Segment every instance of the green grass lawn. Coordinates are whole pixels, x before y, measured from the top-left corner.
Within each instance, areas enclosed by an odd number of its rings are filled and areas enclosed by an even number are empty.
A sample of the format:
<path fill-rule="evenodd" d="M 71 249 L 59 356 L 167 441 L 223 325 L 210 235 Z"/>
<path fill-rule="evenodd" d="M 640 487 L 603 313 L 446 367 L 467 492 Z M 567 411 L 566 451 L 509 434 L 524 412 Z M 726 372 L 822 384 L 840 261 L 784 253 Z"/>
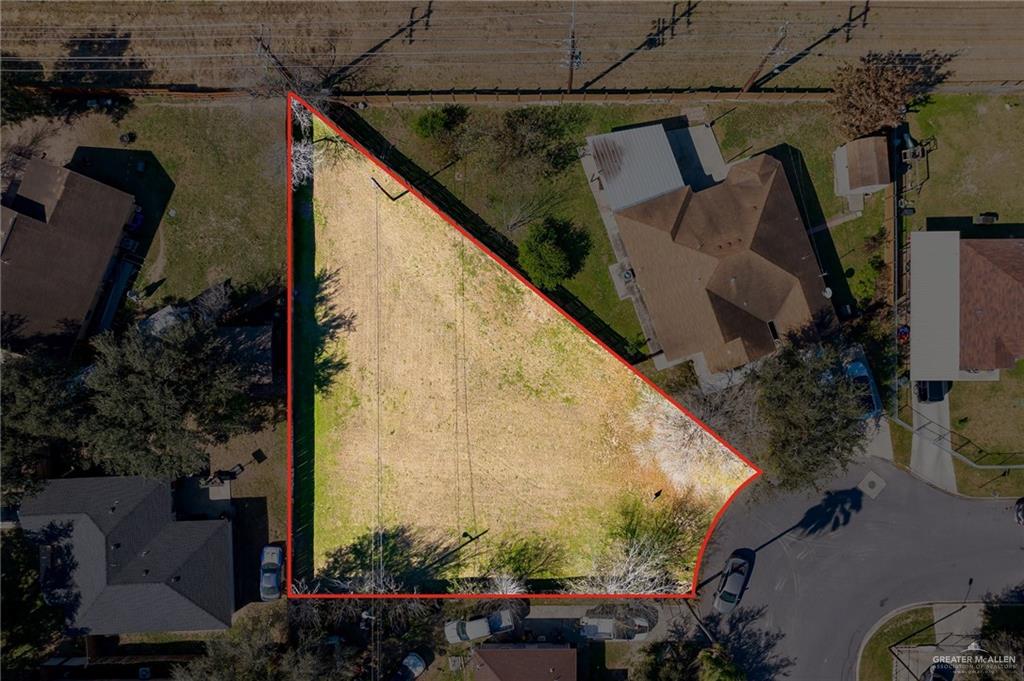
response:
<path fill-rule="evenodd" d="M 432 141 L 421 138 L 413 132 L 412 124 L 424 111 L 426 107 L 370 108 L 363 114 L 367 121 L 411 159 L 430 173 L 445 168 L 436 176 L 453 194 L 495 228 L 501 230 L 510 211 L 525 199 L 545 193 L 555 197 L 549 212 L 552 216 L 569 219 L 590 235 L 592 248 L 582 270 L 564 286 L 622 337 L 630 341 L 642 339 L 642 332 L 630 302 L 618 300 L 608 270 L 614 257 L 584 172 L 580 163 L 574 163 L 562 173 L 533 184 L 525 183 L 521 177 L 511 178 L 502 169 L 495 167 L 485 152 L 475 150 L 453 166 L 446 168 L 443 154 Z M 586 122 L 574 141 L 581 147 L 586 136 L 610 131 L 615 127 L 679 115 L 676 107 L 651 105 L 637 106 L 591 106 L 581 107 L 586 114 Z M 505 109 L 494 107 L 471 107 L 471 115 L 481 127 L 497 126 Z M 505 235 L 518 243 L 525 235 L 527 230 L 523 227 Z"/>
<path fill-rule="evenodd" d="M 235 284 L 262 282 L 285 271 L 284 103 L 277 101 L 247 101 L 243 103 L 194 104 L 139 98 L 134 109 L 116 125 L 105 118 L 91 117 L 76 122 L 64 132 L 76 146 L 150 152 L 173 184 L 160 227 L 149 250 L 136 286 L 140 291 L 153 282 L 163 281 L 148 302 L 157 303 L 165 298 L 190 298 L 210 285 L 230 276 Z M 94 171 L 115 175 L 110 183 L 117 187 L 125 177 L 135 182 L 136 168 L 93 164 Z M 136 140 L 127 148 L 118 141 L 120 133 L 135 132 Z M 160 174 L 150 163 L 145 176 Z"/>
<path fill-rule="evenodd" d="M 1024 359 L 1012 369 L 1003 370 L 999 381 L 955 382 L 950 394 L 950 415 L 952 429 L 977 446 L 960 447 L 963 453 L 980 464 L 1024 464 Z M 1024 469 L 975 469 L 955 459 L 958 488 L 961 493 L 973 496 L 1018 496 L 1024 494 Z"/>
<path fill-rule="evenodd" d="M 935 633 L 932 624 L 934 620 L 932 607 L 925 607 L 910 610 L 897 615 L 883 624 L 870 638 L 862 653 L 860 664 L 859 681 L 888 681 L 892 679 L 893 659 L 888 647 L 902 641 L 904 645 L 925 645 L 935 643 Z M 902 640 L 919 631 L 907 641 Z"/>
<path fill-rule="evenodd" d="M 1020 178 L 1024 168 L 1024 98 L 1008 96 L 963 95 L 937 95 L 910 118 L 912 133 L 918 140 L 934 136 L 938 148 L 929 155 L 930 176 L 914 203 L 918 212 L 909 220 L 913 229 L 923 229 L 927 217 L 971 216 L 982 212 L 994 211 L 999 213 L 1001 222 L 1024 222 L 1024 194 L 1020 190 Z"/>
<path fill-rule="evenodd" d="M 890 425 L 890 435 L 893 451 L 893 461 L 897 464 L 909 470 L 912 450 L 912 431 L 896 423 L 892 422 Z"/>
<path fill-rule="evenodd" d="M 995 454 L 1006 453 L 1018 453 L 1024 457 L 1024 360 L 1020 360 L 1014 368 L 1002 371 L 998 381 L 960 381 L 955 383 L 950 393 L 950 416 L 952 428 L 982 449 Z"/>

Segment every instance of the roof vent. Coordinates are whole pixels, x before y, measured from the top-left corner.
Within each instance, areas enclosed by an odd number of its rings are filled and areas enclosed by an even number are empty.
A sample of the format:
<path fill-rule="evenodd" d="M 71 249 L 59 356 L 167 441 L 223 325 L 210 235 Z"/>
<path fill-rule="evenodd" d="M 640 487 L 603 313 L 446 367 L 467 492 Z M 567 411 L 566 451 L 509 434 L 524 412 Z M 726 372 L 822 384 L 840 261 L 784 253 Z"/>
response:
<path fill-rule="evenodd" d="M 117 549 L 121 548 L 121 544 L 120 542 L 116 542 L 112 544 L 112 549 Z"/>
<path fill-rule="evenodd" d="M 172 577 L 171 581 L 177 583 L 175 582 L 180 582 L 181 578 L 181 576 L 180 575 L 176 575 Z"/>
<path fill-rule="evenodd" d="M 142 570 L 143 576 L 148 576 L 150 572 L 151 571 L 147 568 L 146 568 Z"/>

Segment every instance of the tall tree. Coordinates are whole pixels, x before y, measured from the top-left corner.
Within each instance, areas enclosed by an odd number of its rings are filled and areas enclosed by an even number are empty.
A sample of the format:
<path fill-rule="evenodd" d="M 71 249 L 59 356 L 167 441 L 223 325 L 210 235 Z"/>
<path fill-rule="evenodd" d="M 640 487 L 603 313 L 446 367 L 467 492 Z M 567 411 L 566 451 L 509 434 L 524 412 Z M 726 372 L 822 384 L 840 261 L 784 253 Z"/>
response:
<path fill-rule="evenodd" d="M 41 480 L 40 465 L 52 450 L 70 451 L 68 444 L 75 439 L 74 425 L 80 413 L 73 379 L 67 367 L 42 357 L 5 355 L 3 361 L 3 379 L 0 383 L 0 400 L 2 407 L 0 418 L 0 455 L 5 499 L 10 503 L 36 490 Z"/>
<path fill-rule="evenodd" d="M 758 412 L 768 429 L 767 444 L 761 460 L 768 481 L 782 489 L 818 488 L 824 481 L 843 471 L 864 449 L 863 391 L 846 376 L 839 349 L 832 345 L 788 343 L 760 367 L 755 378 L 759 387 Z"/>
<path fill-rule="evenodd" d="M 207 461 L 207 447 L 245 430 L 251 424 L 252 414 L 242 374 L 209 327 L 200 323 L 181 322 L 160 337 L 148 336 L 135 327 L 118 336 L 106 332 L 93 341 L 96 354 L 95 363 L 85 380 L 91 413 L 84 419 L 80 432 L 87 456 L 111 474 L 174 478 L 196 473 L 204 469 Z"/>
<path fill-rule="evenodd" d="M 737 666 L 723 646 L 719 645 L 714 645 L 700 651 L 697 657 L 698 681 L 746 681 L 747 675 Z"/>

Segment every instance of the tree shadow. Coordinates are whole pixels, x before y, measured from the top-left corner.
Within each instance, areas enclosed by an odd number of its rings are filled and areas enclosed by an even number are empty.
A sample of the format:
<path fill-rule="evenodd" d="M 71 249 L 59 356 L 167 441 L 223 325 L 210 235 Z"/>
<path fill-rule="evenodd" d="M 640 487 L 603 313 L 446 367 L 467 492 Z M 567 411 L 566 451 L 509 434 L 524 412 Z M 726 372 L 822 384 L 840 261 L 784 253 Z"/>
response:
<path fill-rule="evenodd" d="M 336 347 L 337 342 L 342 334 L 352 332 L 355 328 L 356 314 L 350 310 L 342 310 L 338 303 L 342 286 L 339 269 L 329 270 L 322 268 L 315 275 L 313 285 L 314 324 L 303 332 L 309 334 L 308 341 L 312 346 L 312 372 L 314 389 L 318 392 L 328 390 L 333 384 L 338 374 L 348 366 L 345 356 Z"/>
<path fill-rule="evenodd" d="M 321 584 L 345 591 L 357 593 L 411 593 L 435 590 L 471 555 L 462 551 L 472 543 L 424 532 L 406 525 L 397 525 L 365 533 L 346 546 L 339 547 L 330 553 L 323 568 L 317 573 L 316 578 Z"/>
<path fill-rule="evenodd" d="M 118 122 L 134 107 L 133 98 L 120 93 L 100 92 L 105 89 L 144 87 L 151 83 L 152 72 L 142 59 L 127 54 L 131 44 L 131 33 L 107 32 L 87 33 L 70 39 L 64 43 L 66 54 L 54 64 L 52 75 L 48 80 L 44 69 L 39 62 L 23 59 L 9 53 L 3 54 L 1 67 L 4 93 L 3 121 L 14 123 L 34 116 L 61 117 L 67 120 L 91 111 L 103 113 Z"/>
<path fill-rule="evenodd" d="M 744 672 L 748 681 L 769 681 L 788 675 L 787 670 L 795 664 L 794 660 L 775 652 L 779 643 L 786 635 L 780 630 L 772 630 L 759 626 L 758 622 L 764 617 L 766 606 L 755 608 L 739 607 L 724 619 L 716 612 L 705 618 L 704 623 L 708 630 L 729 653 L 732 659 Z"/>
<path fill-rule="evenodd" d="M 122 88 L 145 87 L 151 82 L 152 72 L 141 58 L 128 55 L 131 42 L 131 32 L 108 31 L 90 33 L 72 38 L 65 43 L 67 55 L 55 64 L 52 83 L 72 91 L 76 88 Z M 59 104 L 64 116 L 71 116 L 95 109 L 108 115 L 115 121 L 121 120 L 134 106 L 132 98 L 121 94 L 100 96 L 93 94 L 72 96 L 60 97 Z"/>

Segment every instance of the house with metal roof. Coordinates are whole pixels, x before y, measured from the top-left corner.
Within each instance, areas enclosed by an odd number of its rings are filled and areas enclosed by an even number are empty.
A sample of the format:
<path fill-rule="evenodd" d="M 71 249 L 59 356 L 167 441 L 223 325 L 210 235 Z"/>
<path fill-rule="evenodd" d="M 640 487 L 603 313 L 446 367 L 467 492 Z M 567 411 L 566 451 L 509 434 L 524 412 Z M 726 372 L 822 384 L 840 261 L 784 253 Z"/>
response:
<path fill-rule="evenodd" d="M 788 332 L 799 330 L 831 307 L 816 258 L 781 162 L 765 153 L 729 165 L 723 161 L 711 128 L 705 125 L 670 129 L 658 124 L 590 137 L 583 162 L 618 261 L 610 269 L 620 297 L 632 299 L 658 369 L 691 359 L 699 375 L 721 374 L 744 366 L 774 351 L 777 344 Z"/>
<path fill-rule="evenodd" d="M 51 479 L 39 493 L 24 500 L 19 511 L 20 527 L 40 545 L 40 578 L 45 598 L 52 604 L 64 606 L 72 629 L 78 633 L 105 635 L 142 632 L 212 630 L 229 628 L 234 610 L 234 576 L 231 526 L 228 520 L 179 521 L 174 517 L 170 484 L 166 482 L 137 477 Z"/>
<path fill-rule="evenodd" d="M 1024 358 L 1024 238 L 969 238 L 957 230 L 916 231 L 911 234 L 910 333 L 910 375 L 912 380 L 939 381 L 998 380 L 1001 369 L 1012 368 L 1017 360 Z"/>
<path fill-rule="evenodd" d="M 16 194 L 9 203 L 2 206 L 2 252 L 0 256 L 3 284 L 0 294 L 3 317 L 4 346 L 19 350 L 31 345 L 42 345 L 64 354 L 69 352 L 76 341 L 110 323 L 121 296 L 137 266 L 119 262 L 118 254 L 125 228 L 136 215 L 134 199 L 131 195 L 75 172 L 34 159 L 28 164 Z"/>

